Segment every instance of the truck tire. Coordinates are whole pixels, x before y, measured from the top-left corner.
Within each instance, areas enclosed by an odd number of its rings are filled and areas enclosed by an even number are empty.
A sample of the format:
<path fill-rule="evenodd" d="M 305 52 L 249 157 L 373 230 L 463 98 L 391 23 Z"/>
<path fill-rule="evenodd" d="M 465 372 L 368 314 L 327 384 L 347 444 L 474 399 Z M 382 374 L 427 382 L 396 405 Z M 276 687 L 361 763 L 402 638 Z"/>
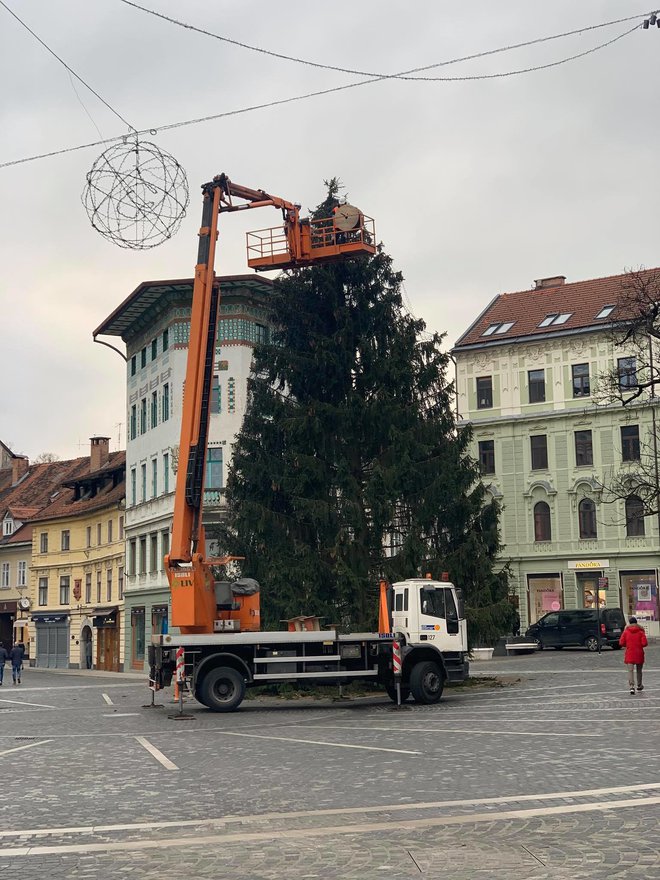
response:
<path fill-rule="evenodd" d="M 439 702 L 443 691 L 444 681 L 442 669 L 435 661 L 423 661 L 413 666 L 410 676 L 410 688 L 415 701 L 422 704 L 433 704 Z"/>
<path fill-rule="evenodd" d="M 245 682 L 241 674 L 232 667 L 220 667 L 209 670 L 204 677 L 200 687 L 200 701 L 214 712 L 228 712 L 236 710 L 243 700 L 245 693 Z"/>
<path fill-rule="evenodd" d="M 385 689 L 388 696 L 396 705 L 397 702 L 397 694 L 395 686 L 385 686 Z M 402 703 L 406 702 L 409 698 L 410 694 L 410 688 L 402 685 L 400 689 Z"/>

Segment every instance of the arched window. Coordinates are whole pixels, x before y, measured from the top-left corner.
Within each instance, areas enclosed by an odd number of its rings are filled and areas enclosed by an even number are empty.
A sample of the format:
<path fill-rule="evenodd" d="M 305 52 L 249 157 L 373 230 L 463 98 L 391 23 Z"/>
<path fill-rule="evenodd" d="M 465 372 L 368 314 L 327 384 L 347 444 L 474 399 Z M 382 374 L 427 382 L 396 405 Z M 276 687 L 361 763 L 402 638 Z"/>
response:
<path fill-rule="evenodd" d="M 638 496 L 632 495 L 625 500 L 626 531 L 627 537 L 645 536 L 644 504 Z"/>
<path fill-rule="evenodd" d="M 547 541 L 551 541 L 551 523 L 550 510 L 549 505 L 545 502 L 541 501 L 534 505 L 534 542 Z"/>
<path fill-rule="evenodd" d="M 595 503 L 590 499 L 583 499 L 579 505 L 579 536 L 583 539 L 597 539 L 596 510 Z"/>

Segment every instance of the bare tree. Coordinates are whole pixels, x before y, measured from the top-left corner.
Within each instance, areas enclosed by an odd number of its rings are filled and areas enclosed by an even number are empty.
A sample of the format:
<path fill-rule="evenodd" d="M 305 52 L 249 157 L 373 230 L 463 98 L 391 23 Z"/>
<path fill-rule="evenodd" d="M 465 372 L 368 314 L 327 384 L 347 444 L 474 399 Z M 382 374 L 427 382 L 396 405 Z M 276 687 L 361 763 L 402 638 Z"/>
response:
<path fill-rule="evenodd" d="M 34 460 L 34 464 L 43 463 L 50 463 L 55 462 L 59 460 L 59 456 L 54 453 L 50 452 L 43 452 L 37 456 Z"/>
<path fill-rule="evenodd" d="M 595 396 L 600 405 L 618 404 L 630 410 L 631 419 L 630 430 L 627 438 L 622 437 L 624 465 L 608 479 L 606 489 L 612 501 L 622 500 L 626 501 L 626 517 L 629 528 L 634 518 L 657 514 L 660 510 L 660 489 L 658 453 L 660 444 L 659 427 L 656 422 L 656 387 L 660 388 L 660 271 L 641 268 L 627 272 L 617 298 L 610 326 L 610 336 L 615 357 L 611 369 L 600 375 Z M 651 431 L 645 436 L 635 436 L 634 413 L 640 407 L 651 414 Z"/>

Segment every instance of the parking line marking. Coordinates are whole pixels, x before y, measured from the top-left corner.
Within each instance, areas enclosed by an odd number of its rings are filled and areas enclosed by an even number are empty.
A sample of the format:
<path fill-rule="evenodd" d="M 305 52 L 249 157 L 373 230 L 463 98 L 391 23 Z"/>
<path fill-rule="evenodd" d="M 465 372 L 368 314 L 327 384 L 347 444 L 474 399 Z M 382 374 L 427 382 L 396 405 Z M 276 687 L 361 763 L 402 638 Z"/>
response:
<path fill-rule="evenodd" d="M 55 706 L 35 703 L 30 702 L 21 700 L 0 699 L 0 703 L 8 703 L 26 706 L 30 706 L 48 709 L 55 709 Z"/>
<path fill-rule="evenodd" d="M 105 702 L 109 705 L 114 705 L 114 704 L 110 697 L 107 693 L 102 693 L 102 697 Z"/>
<path fill-rule="evenodd" d="M 232 732 L 224 730 L 217 731 L 223 735 L 232 736 L 254 738 L 318 745 L 341 748 L 367 750 L 412 755 L 421 755 L 419 751 L 404 750 L 400 749 L 378 747 L 330 742 L 324 741 L 316 741 L 277 736 L 271 736 L 247 733 Z"/>
<path fill-rule="evenodd" d="M 135 739 L 141 745 L 167 769 L 176 771 L 179 770 L 178 766 L 169 759 L 157 748 L 145 738 L 141 736 L 136 736 Z"/>
<path fill-rule="evenodd" d="M 101 717 L 111 718 L 126 717 L 135 717 L 139 715 L 139 713 L 135 713 L 131 712 L 127 713 L 122 713 L 112 712 L 114 713 L 105 714 Z"/>
<path fill-rule="evenodd" d="M 494 823 L 506 820 L 545 816 L 561 816 L 572 813 L 599 812 L 660 804 L 660 796 L 645 798 L 635 798 L 623 800 L 577 804 L 481 813 L 474 813 L 403 820 L 388 820 L 355 824 L 346 823 L 336 826 L 283 829 L 279 827 L 264 831 L 248 831 L 200 836 L 184 837 L 177 835 L 162 839 L 132 840 L 86 844 L 77 843 L 64 845 L 28 846 L 0 849 L 0 857 L 51 855 L 68 853 L 123 852 L 156 849 L 209 846 L 278 839 L 303 839 L 349 834 L 367 834 L 392 830 L 415 830 L 425 828 L 482 823 Z"/>
<path fill-rule="evenodd" d="M 642 783 L 623 786 L 581 790 L 574 790 L 534 794 L 514 794 L 494 797 L 412 803 L 404 803 L 326 808 L 315 810 L 283 811 L 254 814 L 248 814 L 184 820 L 171 820 L 100 825 L 78 826 L 12 830 L 0 830 L 0 838 L 16 837 L 47 836 L 59 834 L 80 834 L 85 835 L 121 831 L 140 831 L 182 827 L 199 827 L 207 825 L 219 825 L 232 822 L 246 822 L 254 819 L 265 820 L 276 819 L 287 820 L 299 818 L 312 818 L 326 816 L 351 815 L 357 813 L 396 812 L 504 804 L 521 802 L 554 800 L 560 798 L 581 798 L 642 791 L 658 791 L 660 783 Z M 640 803 L 644 800 L 631 798 L 631 803 Z"/>
<path fill-rule="evenodd" d="M 499 729 L 495 731 L 489 729 L 480 731 L 473 728 L 466 729 L 441 727 L 433 728 L 393 727 L 372 727 L 365 730 L 365 734 L 374 731 L 397 732 L 412 732 L 472 734 L 487 735 L 492 737 L 502 735 L 557 737 L 602 737 L 606 734 L 588 733 L 567 733 L 508 731 Z M 333 729 L 349 731 L 355 731 L 359 728 L 342 725 L 311 725 L 297 724 L 296 728 L 327 729 Z"/>
<path fill-rule="evenodd" d="M 18 752 L 27 749 L 37 746 L 52 742 L 52 740 L 48 739 L 46 740 L 41 740 L 38 742 L 31 743 L 17 747 L 8 749 L 4 751 L 0 752 L 0 757 L 14 752 Z"/>

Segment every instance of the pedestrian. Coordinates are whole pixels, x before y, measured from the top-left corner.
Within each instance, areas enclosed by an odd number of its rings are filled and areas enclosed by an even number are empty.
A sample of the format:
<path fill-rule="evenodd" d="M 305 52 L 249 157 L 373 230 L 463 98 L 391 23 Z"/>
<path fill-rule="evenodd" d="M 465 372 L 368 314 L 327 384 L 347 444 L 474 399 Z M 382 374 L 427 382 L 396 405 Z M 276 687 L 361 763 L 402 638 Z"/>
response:
<path fill-rule="evenodd" d="M 20 685 L 21 681 L 21 673 L 24 651 L 18 643 L 15 643 L 9 653 L 9 659 L 11 660 L 12 668 L 12 679 L 14 685 Z"/>
<path fill-rule="evenodd" d="M 619 640 L 620 646 L 625 647 L 624 663 L 627 665 L 630 694 L 635 695 L 635 673 L 636 671 L 637 692 L 643 691 L 642 673 L 645 658 L 644 649 L 648 645 L 646 634 L 643 628 L 637 624 L 637 620 L 634 616 L 629 618 L 629 624 L 624 630 Z"/>
<path fill-rule="evenodd" d="M 9 654 L 2 643 L 0 643 L 0 686 L 2 686 L 3 682 L 4 669 L 6 661 L 9 657 Z"/>

